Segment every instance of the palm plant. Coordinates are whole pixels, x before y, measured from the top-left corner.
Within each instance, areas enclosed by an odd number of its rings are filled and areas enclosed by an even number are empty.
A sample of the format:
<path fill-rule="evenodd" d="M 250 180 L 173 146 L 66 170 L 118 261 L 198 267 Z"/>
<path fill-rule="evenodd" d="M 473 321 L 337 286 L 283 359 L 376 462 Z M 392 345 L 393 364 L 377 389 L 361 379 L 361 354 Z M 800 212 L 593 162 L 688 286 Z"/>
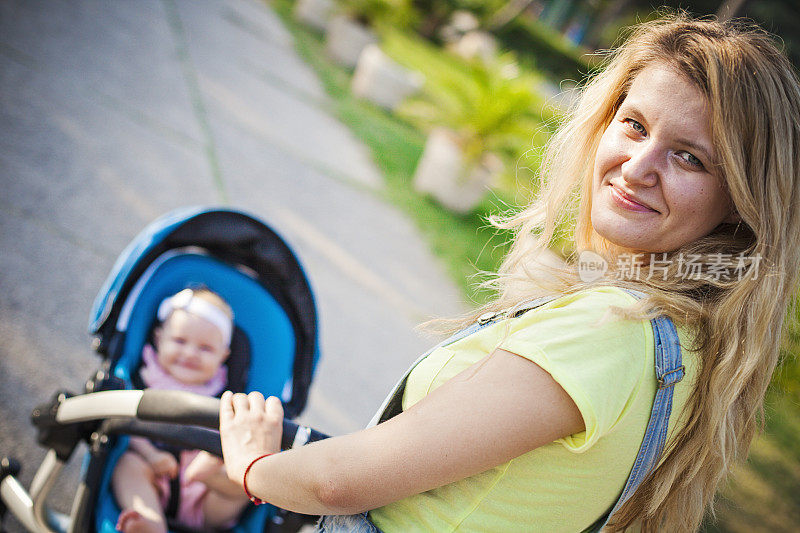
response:
<path fill-rule="evenodd" d="M 410 27 L 417 18 L 417 13 L 410 0 L 340 0 L 341 11 L 351 18 L 365 25 L 374 27 L 383 25 L 401 29 Z"/>
<path fill-rule="evenodd" d="M 492 159 L 505 161 L 505 168 L 514 170 L 519 159 L 541 140 L 534 138 L 543 131 L 543 119 L 540 112 L 543 102 L 533 88 L 535 79 L 532 75 L 520 75 L 512 56 L 506 55 L 493 65 L 488 66 L 476 61 L 455 67 L 444 68 L 436 61 L 423 65 L 415 65 L 427 78 L 424 95 L 399 108 L 398 114 L 422 129 L 442 135 L 441 127 L 447 128 L 452 141 L 461 149 L 463 165 L 455 177 L 456 187 L 446 188 L 457 193 L 459 186 L 472 189 L 472 200 L 457 210 L 470 210 L 479 200 L 489 183 L 478 184 L 470 183 L 472 179 L 496 180 L 497 176 L 488 179 L 485 172 L 476 174 L 475 170 L 487 166 Z M 436 198 L 447 206 L 449 200 Z M 424 153 L 422 163 L 430 161 Z M 437 179 L 452 179 L 440 175 Z M 429 190 L 435 197 L 437 192 Z"/>

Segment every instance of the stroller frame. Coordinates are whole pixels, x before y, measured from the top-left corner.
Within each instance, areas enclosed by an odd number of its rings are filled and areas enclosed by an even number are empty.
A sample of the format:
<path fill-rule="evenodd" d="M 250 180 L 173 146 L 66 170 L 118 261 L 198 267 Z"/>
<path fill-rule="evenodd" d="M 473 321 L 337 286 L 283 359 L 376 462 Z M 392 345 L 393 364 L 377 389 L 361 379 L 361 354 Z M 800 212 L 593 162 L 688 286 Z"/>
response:
<path fill-rule="evenodd" d="M 29 531 L 48 533 L 75 533 L 89 530 L 86 499 L 91 497 L 91 492 L 85 482 L 79 487 L 69 516 L 49 509 L 46 504 L 47 498 L 64 466 L 79 443 L 85 441 L 96 452 L 108 444 L 110 436 L 116 434 L 137 435 L 157 439 L 177 445 L 199 449 L 221 456 L 221 447 L 217 431 L 219 403 L 217 399 L 179 391 L 135 390 L 109 390 L 71 397 L 64 393 L 58 393 L 50 403 L 37 407 L 33 413 L 34 421 L 40 432 L 40 443 L 49 448 L 33 479 L 28 492 L 15 477 L 20 469 L 12 460 L 4 459 L 0 484 L 0 500 Z M 287 449 L 327 437 L 311 429 L 300 426 L 289 420 L 284 420 L 281 448 Z"/>

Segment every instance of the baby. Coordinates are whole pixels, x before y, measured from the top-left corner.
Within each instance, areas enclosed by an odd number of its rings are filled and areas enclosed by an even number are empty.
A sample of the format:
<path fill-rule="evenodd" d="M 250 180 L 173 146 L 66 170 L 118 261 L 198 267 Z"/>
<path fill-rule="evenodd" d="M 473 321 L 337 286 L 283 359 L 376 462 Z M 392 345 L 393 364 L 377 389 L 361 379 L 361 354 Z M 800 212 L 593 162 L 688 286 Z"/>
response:
<path fill-rule="evenodd" d="M 122 455 L 112 475 L 113 491 L 122 510 L 116 528 L 126 533 L 149 532 L 165 533 L 167 529 L 164 510 L 170 497 L 170 479 L 178 477 L 180 482 L 177 519 L 182 525 L 194 528 L 231 528 L 248 501 L 243 489 L 227 478 L 222 461 L 208 453 L 195 450 L 181 451 L 179 461 L 169 452 L 160 449 L 144 438 L 131 436 L 129 449 Z M 232 329 L 233 314 L 227 302 L 208 289 L 186 289 L 162 301 L 157 312 L 161 324 L 154 331 L 155 350 L 148 344 L 142 352 L 143 364 L 140 375 L 145 386 L 150 388 L 183 390 L 213 396 L 227 388 L 227 369 L 223 363 L 228 358 Z"/>

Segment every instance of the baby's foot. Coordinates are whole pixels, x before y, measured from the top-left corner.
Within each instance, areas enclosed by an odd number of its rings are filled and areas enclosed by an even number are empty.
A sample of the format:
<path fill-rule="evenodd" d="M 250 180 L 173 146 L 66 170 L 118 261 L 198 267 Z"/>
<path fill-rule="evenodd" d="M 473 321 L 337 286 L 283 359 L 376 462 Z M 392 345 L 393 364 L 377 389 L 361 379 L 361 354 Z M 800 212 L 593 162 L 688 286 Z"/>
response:
<path fill-rule="evenodd" d="M 132 509 L 128 509 L 121 512 L 116 525 L 116 529 L 124 533 L 166 533 L 166 529 L 163 523 L 158 523 L 148 520 L 137 511 Z"/>

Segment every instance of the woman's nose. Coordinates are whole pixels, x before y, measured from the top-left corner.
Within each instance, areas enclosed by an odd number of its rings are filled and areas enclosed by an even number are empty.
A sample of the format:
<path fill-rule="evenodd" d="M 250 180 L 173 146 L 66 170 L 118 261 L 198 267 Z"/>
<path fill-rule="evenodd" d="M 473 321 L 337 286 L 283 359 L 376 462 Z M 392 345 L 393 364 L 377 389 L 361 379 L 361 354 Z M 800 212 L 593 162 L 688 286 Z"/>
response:
<path fill-rule="evenodd" d="M 628 154 L 628 159 L 621 164 L 621 172 L 623 177 L 628 183 L 639 185 L 645 187 L 651 187 L 658 183 L 661 171 L 660 156 L 657 146 L 650 143 L 641 143 L 632 148 Z"/>

